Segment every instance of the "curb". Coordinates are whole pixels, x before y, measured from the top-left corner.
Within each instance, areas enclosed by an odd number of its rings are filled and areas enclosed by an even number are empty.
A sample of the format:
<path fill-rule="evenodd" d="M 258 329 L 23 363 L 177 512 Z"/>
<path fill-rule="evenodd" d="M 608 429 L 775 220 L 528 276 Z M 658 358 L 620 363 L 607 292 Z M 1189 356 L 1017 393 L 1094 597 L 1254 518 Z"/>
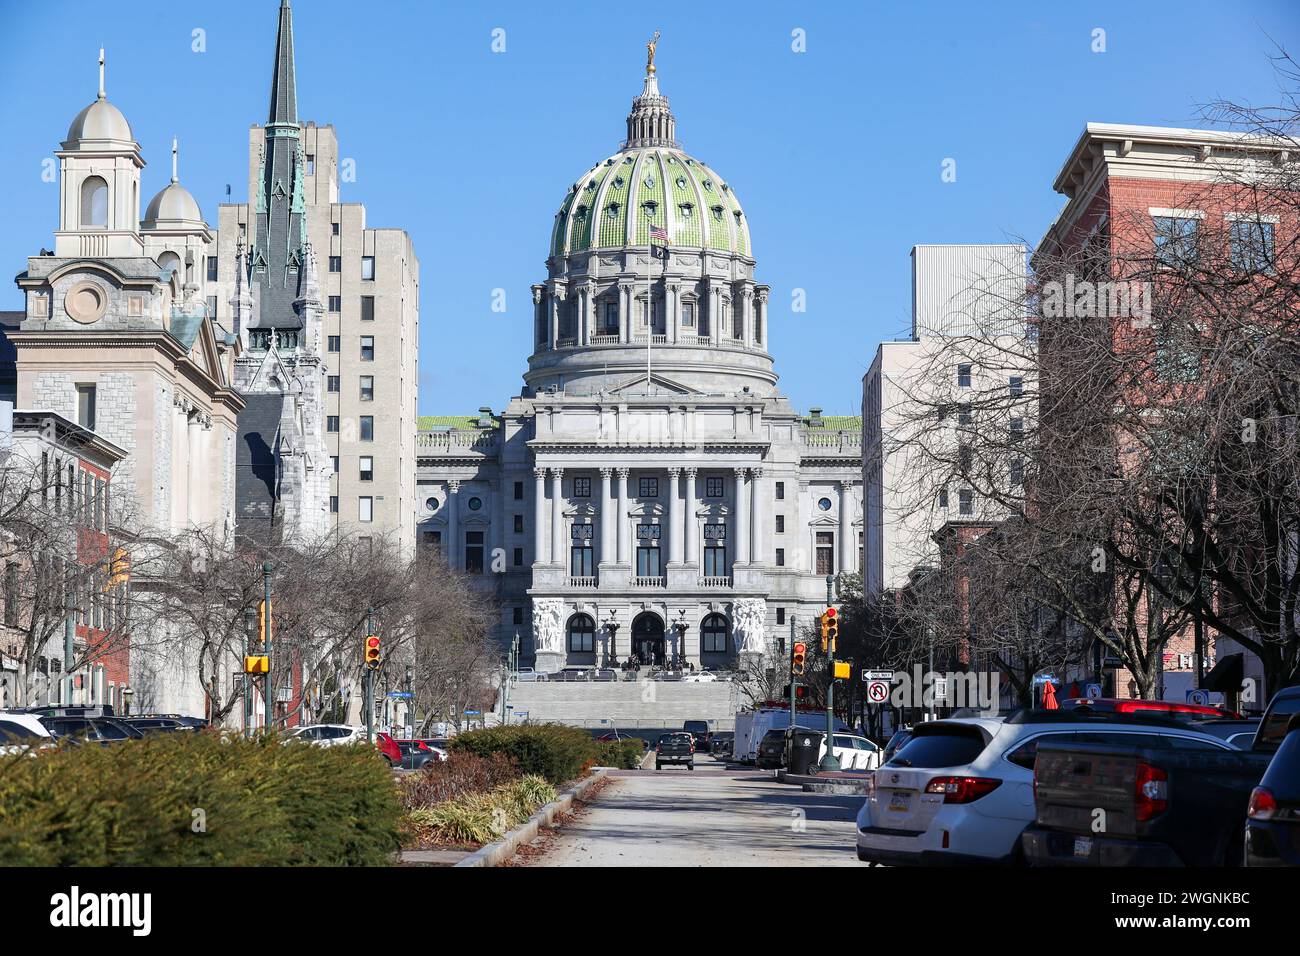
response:
<path fill-rule="evenodd" d="M 534 813 L 527 822 L 506 834 L 501 840 L 484 846 L 453 865 L 455 867 L 495 867 L 507 861 L 513 857 L 518 847 L 535 839 L 541 828 L 549 826 L 559 814 L 569 808 L 576 797 L 580 796 L 598 781 L 605 777 L 607 770 L 601 769 Z"/>

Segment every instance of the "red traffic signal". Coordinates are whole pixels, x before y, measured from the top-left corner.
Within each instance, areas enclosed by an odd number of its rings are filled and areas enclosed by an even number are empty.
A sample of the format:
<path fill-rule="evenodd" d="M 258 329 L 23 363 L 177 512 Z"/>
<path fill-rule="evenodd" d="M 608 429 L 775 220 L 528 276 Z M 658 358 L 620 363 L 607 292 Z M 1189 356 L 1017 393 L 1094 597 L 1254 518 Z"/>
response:
<path fill-rule="evenodd" d="M 822 617 L 822 626 L 823 648 L 825 650 L 828 643 L 831 650 L 835 650 L 839 624 L 837 612 L 834 607 L 828 607 Z"/>
<path fill-rule="evenodd" d="M 365 640 L 365 652 L 364 661 L 366 666 L 372 670 L 380 668 L 381 658 L 381 642 L 379 637 L 375 635 L 368 635 Z"/>
<path fill-rule="evenodd" d="M 805 672 L 805 665 L 807 648 L 805 642 L 795 642 L 793 645 L 792 666 L 791 664 L 792 673 L 796 676 L 802 676 Z"/>

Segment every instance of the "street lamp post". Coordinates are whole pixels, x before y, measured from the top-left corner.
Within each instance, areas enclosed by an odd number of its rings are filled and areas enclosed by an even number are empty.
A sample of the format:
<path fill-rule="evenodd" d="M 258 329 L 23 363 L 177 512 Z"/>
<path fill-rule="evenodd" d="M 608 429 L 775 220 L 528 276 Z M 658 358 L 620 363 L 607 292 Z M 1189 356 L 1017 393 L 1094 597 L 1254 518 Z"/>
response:
<path fill-rule="evenodd" d="M 686 615 L 686 609 L 680 609 L 678 619 L 673 626 L 678 635 L 677 650 L 680 664 L 684 667 L 686 659 L 685 650 L 685 636 L 689 628 L 689 626 L 685 619 Z"/>
<path fill-rule="evenodd" d="M 271 576 L 274 569 L 272 563 L 268 561 L 263 563 L 264 606 L 263 623 L 263 644 L 268 663 L 264 686 L 265 695 L 264 708 L 265 729 L 270 732 L 273 724 L 274 692 L 274 659 L 272 655 L 272 616 L 271 593 Z"/>
<path fill-rule="evenodd" d="M 364 698 L 367 738 L 367 742 L 374 743 L 374 671 L 366 661 L 363 665 L 366 669 L 363 698 Z M 373 621 L 373 608 L 368 608 L 366 622 L 366 638 L 374 634 Z"/>
<path fill-rule="evenodd" d="M 835 647 L 833 642 L 827 642 L 828 665 L 826 727 L 826 753 L 819 764 L 819 769 L 825 771 L 839 771 L 841 767 L 838 759 L 834 753 L 833 725 L 834 693 Z M 834 577 L 828 574 L 826 578 L 827 596 L 826 604 L 829 609 L 833 602 Z"/>
<path fill-rule="evenodd" d="M 404 689 L 407 695 L 405 699 L 406 728 L 408 738 L 414 738 L 414 708 L 413 685 L 413 668 L 408 664 L 405 670 L 405 676 Z"/>
<path fill-rule="evenodd" d="M 618 661 L 616 639 L 617 632 L 620 626 L 617 620 L 617 612 L 614 608 L 609 611 L 609 617 L 606 623 L 606 627 L 610 635 L 608 651 L 609 663 L 609 667 L 618 667 Z"/>
<path fill-rule="evenodd" d="M 255 609 L 250 606 L 245 609 L 244 653 L 245 663 L 245 669 L 241 679 L 242 702 L 241 700 L 242 732 L 245 737 L 249 736 L 252 717 L 252 695 L 251 680 L 246 668 L 246 662 L 250 652 L 250 644 L 253 636 L 256 632 L 256 623 L 257 617 Z"/>

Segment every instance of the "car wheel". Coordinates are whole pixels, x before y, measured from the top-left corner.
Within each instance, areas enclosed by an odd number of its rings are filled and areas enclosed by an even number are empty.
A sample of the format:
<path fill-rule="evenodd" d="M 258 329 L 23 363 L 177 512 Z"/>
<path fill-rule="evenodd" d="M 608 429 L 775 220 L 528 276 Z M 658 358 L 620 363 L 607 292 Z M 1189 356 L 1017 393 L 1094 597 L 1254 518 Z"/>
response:
<path fill-rule="evenodd" d="M 656 761 L 655 768 L 658 771 L 662 770 L 662 764 L 657 762 Z"/>
<path fill-rule="evenodd" d="M 689 770 L 693 771 L 694 767 L 693 761 L 692 763 L 687 764 L 688 770 Z"/>

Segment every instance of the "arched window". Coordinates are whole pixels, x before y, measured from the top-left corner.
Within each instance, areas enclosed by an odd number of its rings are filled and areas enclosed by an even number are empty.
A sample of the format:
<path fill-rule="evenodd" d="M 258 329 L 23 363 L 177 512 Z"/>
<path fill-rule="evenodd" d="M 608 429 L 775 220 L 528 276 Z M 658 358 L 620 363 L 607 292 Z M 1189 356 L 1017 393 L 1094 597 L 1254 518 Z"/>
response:
<path fill-rule="evenodd" d="M 728 653 L 728 645 L 729 625 L 727 619 L 721 614 L 714 613 L 706 617 L 701 625 L 701 654 L 723 654 Z"/>
<path fill-rule="evenodd" d="M 105 228 L 108 224 L 108 186 L 105 180 L 98 176 L 90 176 L 84 180 L 81 189 L 81 214 L 80 223 L 82 227 L 96 227 Z"/>
<path fill-rule="evenodd" d="M 160 271 L 171 271 L 174 275 L 180 268 L 180 258 L 175 252 L 167 251 L 159 255 L 158 260 Z"/>
<path fill-rule="evenodd" d="M 595 626 L 593 619 L 587 614 L 580 613 L 575 615 L 568 621 L 568 651 L 576 653 L 593 653 L 595 648 L 594 642 Z"/>

